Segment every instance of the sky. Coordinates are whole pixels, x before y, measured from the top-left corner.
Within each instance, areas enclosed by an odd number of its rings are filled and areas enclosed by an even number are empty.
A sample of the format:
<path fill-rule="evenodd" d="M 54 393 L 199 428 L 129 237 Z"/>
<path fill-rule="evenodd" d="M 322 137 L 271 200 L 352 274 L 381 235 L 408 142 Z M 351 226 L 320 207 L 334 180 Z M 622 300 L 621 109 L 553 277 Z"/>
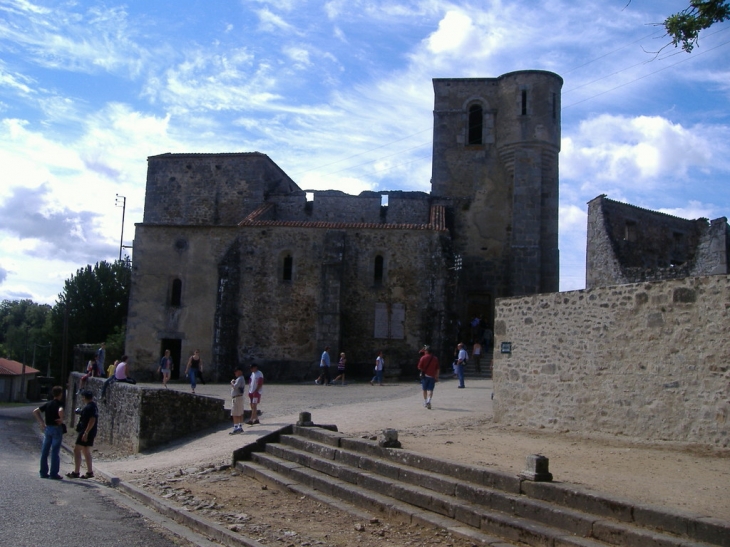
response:
<path fill-rule="evenodd" d="M 687 6 L 687 0 L 503 0 L 454 1 L 432 0 L 132 0 L 128 2 L 84 0 L 0 0 L 0 300 L 28 299 L 53 305 L 68 278 L 85 265 L 116 258 L 133 254 L 134 225 L 143 219 L 147 157 L 164 153 L 263 152 L 305 189 L 338 189 L 355 195 L 365 190 L 430 190 L 433 105 L 432 78 L 496 77 L 515 70 L 546 69 L 562 76 L 562 148 L 560 156 L 560 215 L 561 291 L 585 288 L 586 203 L 598 195 L 686 218 L 716 218 L 730 215 L 730 21 L 705 30 L 691 55 L 671 45 L 659 23 Z"/>

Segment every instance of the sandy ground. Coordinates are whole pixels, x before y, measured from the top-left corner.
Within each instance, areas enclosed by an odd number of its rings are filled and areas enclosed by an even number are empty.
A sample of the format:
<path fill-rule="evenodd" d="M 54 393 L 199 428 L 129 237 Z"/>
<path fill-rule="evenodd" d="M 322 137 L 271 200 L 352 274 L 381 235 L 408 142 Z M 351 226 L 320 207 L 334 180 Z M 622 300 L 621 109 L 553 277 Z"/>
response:
<path fill-rule="evenodd" d="M 226 424 L 207 433 L 176 442 L 146 453 L 118 459 L 100 447 L 96 462 L 105 470 L 125 480 L 138 481 L 141 476 L 198 466 L 214 465 L 230 461 L 233 450 L 264 434 L 296 421 L 300 411 L 310 411 L 315 424 L 336 424 L 340 431 L 356 436 L 375 435 L 385 428 L 397 428 L 403 448 L 455 461 L 482 465 L 517 474 L 524 469 L 526 456 L 539 453 L 548 457 L 555 481 L 575 483 L 616 496 L 730 521 L 730 451 L 672 443 L 649 443 L 623 437 L 597 435 L 588 437 L 550 431 L 503 427 L 492 423 L 491 379 L 467 379 L 467 389 L 457 389 L 456 381 L 448 379 L 437 384 L 431 411 L 424 408 L 420 387 L 416 382 L 395 383 L 379 387 L 360 382 L 343 386 L 291 385 L 267 384 L 261 406 L 261 426 L 248 426 L 244 435 L 230 436 Z M 198 395 L 229 399 L 230 385 L 207 385 L 197 387 Z M 185 384 L 170 385 L 175 389 L 190 391 Z"/>

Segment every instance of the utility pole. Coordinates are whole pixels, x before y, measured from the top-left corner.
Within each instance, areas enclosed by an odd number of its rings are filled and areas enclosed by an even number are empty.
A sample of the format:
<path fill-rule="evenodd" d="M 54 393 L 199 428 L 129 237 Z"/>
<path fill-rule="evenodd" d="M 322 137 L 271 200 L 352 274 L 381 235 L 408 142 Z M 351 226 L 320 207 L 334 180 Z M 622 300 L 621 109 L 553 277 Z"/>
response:
<path fill-rule="evenodd" d="M 122 217 L 121 233 L 119 253 L 119 260 L 122 261 L 122 251 L 124 246 L 123 244 L 124 222 L 126 207 L 126 197 L 116 194 L 115 206 L 119 207 L 121 206 L 123 210 Z"/>

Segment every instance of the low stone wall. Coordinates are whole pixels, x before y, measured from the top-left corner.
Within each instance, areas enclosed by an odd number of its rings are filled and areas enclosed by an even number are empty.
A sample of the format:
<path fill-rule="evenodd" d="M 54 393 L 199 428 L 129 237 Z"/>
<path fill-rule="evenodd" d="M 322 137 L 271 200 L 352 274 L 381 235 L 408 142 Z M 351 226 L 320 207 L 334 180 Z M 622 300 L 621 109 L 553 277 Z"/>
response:
<path fill-rule="evenodd" d="M 106 394 L 106 403 L 100 400 L 104 379 L 90 378 L 85 386 L 94 393 L 99 410 L 98 441 L 126 453 L 136 453 L 214 426 L 227 418 L 223 400 L 176 391 L 139 387 L 135 385 L 117 382 L 110 385 Z M 68 382 L 72 388 L 67 398 L 65 410 L 69 430 L 73 430 L 78 420 L 74 409 L 84 404 L 82 398 L 76 394 L 81 374 L 72 372 Z"/>
<path fill-rule="evenodd" d="M 497 300 L 495 313 L 494 412 L 496 422 L 583 432 L 601 432 L 653 440 L 667 440 L 730 447 L 730 276 L 720 275 L 662 282 L 635 284 Z M 503 343 L 511 343 L 511 353 L 501 353 Z"/>

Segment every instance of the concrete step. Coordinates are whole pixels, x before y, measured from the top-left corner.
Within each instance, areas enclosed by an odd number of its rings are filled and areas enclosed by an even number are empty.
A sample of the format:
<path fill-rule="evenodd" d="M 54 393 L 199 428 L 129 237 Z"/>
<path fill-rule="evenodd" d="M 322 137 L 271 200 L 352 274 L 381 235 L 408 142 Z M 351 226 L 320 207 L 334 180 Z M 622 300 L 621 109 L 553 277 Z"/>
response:
<path fill-rule="evenodd" d="M 307 496 L 345 511 L 360 519 L 367 520 L 374 517 L 384 517 L 407 525 L 430 526 L 446 530 L 454 536 L 471 540 L 476 545 L 487 545 L 491 547 L 514 547 L 518 545 L 480 531 L 451 519 L 426 511 L 422 510 L 334 478 L 324 481 L 318 479 L 319 473 L 301 465 L 291 462 L 285 463 L 266 453 L 252 453 L 253 460 L 237 462 L 236 467 L 243 473 L 265 484 L 285 488 L 295 493 Z"/>
<path fill-rule="evenodd" d="M 465 465 L 449 462 L 401 449 L 381 448 L 375 441 L 348 437 L 341 433 L 323 430 L 319 428 L 303 428 L 294 426 L 291 433 L 301 438 L 313 440 L 323 445 L 336 447 L 388 461 L 435 473 L 441 477 L 448 477 L 526 497 L 600 517 L 636 525 L 637 527 L 687 538 L 692 541 L 725 547 L 730 547 L 730 522 L 724 521 L 710 517 L 648 505 L 609 495 L 569 483 L 551 482 L 536 482 L 484 467 Z"/>
<path fill-rule="evenodd" d="M 314 427 L 293 426 L 248 452 L 251 461 L 281 476 L 280 482 L 285 486 L 288 480 L 362 508 L 412 522 L 417 518 L 445 528 L 466 528 L 489 537 L 479 541 L 485 544 L 501 541 L 538 546 L 577 546 L 622 545 L 658 547 L 730 546 L 730 523 L 639 505 L 568 484 L 534 482 L 490 469 L 447 462 L 405 450 L 381 447 L 374 441 L 352 438 L 337 432 Z"/>

